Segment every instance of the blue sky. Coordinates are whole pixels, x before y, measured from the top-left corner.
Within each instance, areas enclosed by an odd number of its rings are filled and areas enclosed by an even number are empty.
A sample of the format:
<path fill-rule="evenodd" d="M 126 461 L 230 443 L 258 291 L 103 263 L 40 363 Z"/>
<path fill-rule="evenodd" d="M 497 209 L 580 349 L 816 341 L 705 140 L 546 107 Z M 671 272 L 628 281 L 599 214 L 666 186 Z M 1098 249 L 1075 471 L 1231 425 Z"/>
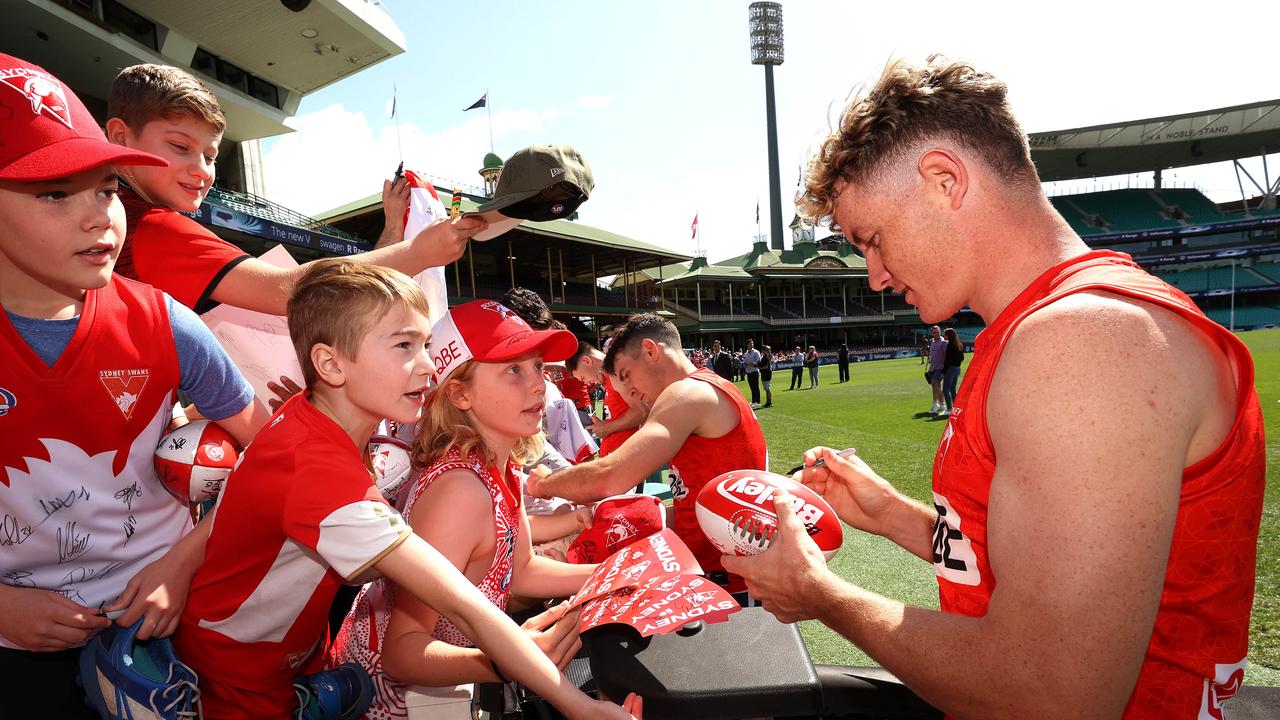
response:
<path fill-rule="evenodd" d="M 304 98 L 294 124 L 298 132 L 263 142 L 268 197 L 312 215 L 375 192 L 400 159 L 395 125 L 387 113 L 394 83 L 398 92 L 399 137 L 406 166 L 442 178 L 479 186 L 478 169 L 491 139 L 485 110 L 462 111 L 487 91 L 491 104 L 495 152 L 504 157 L 531 143 L 560 142 L 577 146 L 594 170 L 597 188 L 581 210 L 581 221 L 650 243 L 692 253 L 689 225 L 698 213 L 701 245 L 713 261 L 748 250 L 756 232 L 755 207 L 760 200 L 764 233 L 769 228 L 763 68 L 749 64 L 746 0 L 654 0 L 648 3 L 572 0 L 461 2 L 379 0 L 407 38 L 408 52 Z M 1267 28 L 1278 15 L 1268 2 L 1216 2 L 1211 11 L 1180 12 L 1177 5 L 1086 1 L 1046 6 L 999 2 L 881 4 L 783 0 L 787 61 L 776 69 L 784 225 L 791 220 L 799 164 L 824 134 L 855 84 L 874 79 L 891 56 L 921 57 L 935 51 L 971 60 L 1008 82 L 1015 110 L 1029 133 L 1214 108 L 1280 97 L 1262 69 L 1274 66 L 1274 49 Z M 1217 200 L 1238 199 L 1235 176 L 1228 165 L 1165 172 L 1165 182 L 1195 183 Z M 1280 169 L 1280 156 L 1269 157 L 1272 182 Z M 1261 183 L 1261 160 L 1246 162 Z"/>

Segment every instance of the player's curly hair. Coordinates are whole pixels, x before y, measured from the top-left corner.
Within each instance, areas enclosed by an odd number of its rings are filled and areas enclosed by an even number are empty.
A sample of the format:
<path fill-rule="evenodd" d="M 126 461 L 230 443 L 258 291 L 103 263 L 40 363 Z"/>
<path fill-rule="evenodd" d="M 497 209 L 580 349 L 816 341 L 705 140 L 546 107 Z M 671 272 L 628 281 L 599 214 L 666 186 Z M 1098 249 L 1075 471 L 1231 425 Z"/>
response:
<path fill-rule="evenodd" d="M 970 64 L 934 53 L 921 65 L 912 65 L 901 59 L 889 63 L 873 88 L 858 91 L 842 113 L 837 128 L 829 135 L 810 162 L 805 188 L 796 201 L 801 213 L 817 222 L 831 222 L 836 199 L 846 183 L 864 183 L 882 178 L 887 168 L 920 143 L 939 137 L 948 140 L 971 152 L 1010 185 L 1038 187 L 1038 179 L 1030 154 L 1026 135 L 1007 104 L 1007 85 L 990 74 L 976 69 Z"/>

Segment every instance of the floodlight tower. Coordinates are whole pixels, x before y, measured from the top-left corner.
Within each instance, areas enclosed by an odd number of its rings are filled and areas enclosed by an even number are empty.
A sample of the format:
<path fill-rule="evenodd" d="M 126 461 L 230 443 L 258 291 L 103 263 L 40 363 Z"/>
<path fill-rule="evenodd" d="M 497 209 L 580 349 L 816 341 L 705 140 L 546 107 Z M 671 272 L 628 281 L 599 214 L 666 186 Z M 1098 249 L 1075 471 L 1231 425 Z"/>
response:
<path fill-rule="evenodd" d="M 774 83 L 773 76 L 773 66 L 782 64 L 784 59 L 782 6 L 777 2 L 752 2 L 749 7 L 749 29 L 752 64 L 764 65 L 765 77 L 768 148 L 770 188 L 770 233 L 772 250 L 783 251 L 783 238 Z"/>

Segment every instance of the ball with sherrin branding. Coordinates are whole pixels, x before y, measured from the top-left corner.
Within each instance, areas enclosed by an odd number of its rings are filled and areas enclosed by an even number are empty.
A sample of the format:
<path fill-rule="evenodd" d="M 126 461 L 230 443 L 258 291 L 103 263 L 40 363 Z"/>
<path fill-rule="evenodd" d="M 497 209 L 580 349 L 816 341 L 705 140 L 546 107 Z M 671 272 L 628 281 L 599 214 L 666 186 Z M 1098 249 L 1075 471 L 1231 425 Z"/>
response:
<path fill-rule="evenodd" d="M 784 490 L 791 495 L 796 515 L 828 561 L 832 559 L 842 544 L 843 532 L 840 520 L 829 504 L 813 490 L 784 476 L 764 471 L 739 470 L 728 472 L 716 477 L 702 488 L 695 501 L 695 512 L 700 527 L 712 544 L 726 555 L 756 555 L 766 550 L 777 532 L 777 519 L 773 497 L 777 490 Z"/>
<path fill-rule="evenodd" d="M 234 438 L 224 429 L 208 420 L 201 419 L 190 422 L 172 431 L 163 437 L 156 449 L 154 457 L 155 468 L 164 486 L 175 498 L 184 503 L 198 503 L 216 499 L 225 480 L 240 459 L 240 449 Z"/>
<path fill-rule="evenodd" d="M 375 484 L 387 502 L 394 502 L 401 491 L 412 477 L 412 465 L 409 445 L 397 438 L 381 435 L 375 435 L 369 440 L 368 448 Z"/>

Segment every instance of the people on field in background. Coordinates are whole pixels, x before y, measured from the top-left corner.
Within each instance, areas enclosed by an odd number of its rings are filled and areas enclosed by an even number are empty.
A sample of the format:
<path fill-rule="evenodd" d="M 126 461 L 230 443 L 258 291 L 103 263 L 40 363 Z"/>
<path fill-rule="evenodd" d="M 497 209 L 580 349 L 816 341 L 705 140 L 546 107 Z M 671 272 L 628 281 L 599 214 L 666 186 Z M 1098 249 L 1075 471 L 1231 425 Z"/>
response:
<path fill-rule="evenodd" d="M 839 383 L 843 383 L 849 381 L 849 365 L 850 359 L 847 344 L 841 344 L 837 353 L 837 361 L 839 373 Z"/>
<path fill-rule="evenodd" d="M 705 361 L 705 367 L 710 369 L 722 378 L 723 378 L 733 383 L 733 365 L 730 353 L 722 349 L 721 342 L 717 339 L 712 341 L 710 352 Z"/>
<path fill-rule="evenodd" d="M 790 358 L 793 363 L 792 370 L 791 385 L 788 390 L 797 390 L 801 388 L 803 375 L 804 358 L 804 354 L 800 346 L 796 345 Z"/>
<path fill-rule="evenodd" d="M 803 361 L 804 367 L 808 369 L 809 379 L 809 390 L 818 387 L 819 355 L 815 346 L 810 345 Z"/>
<path fill-rule="evenodd" d="M 947 343 L 943 374 L 943 394 L 946 405 L 945 410 L 940 413 L 941 416 L 948 417 L 952 414 L 962 365 L 964 358 L 964 347 L 958 336 L 957 331 L 953 328 L 948 328 L 943 332 Z"/>
<path fill-rule="evenodd" d="M 946 349 L 947 343 L 942 337 L 940 326 L 935 325 L 930 328 L 929 357 L 929 382 L 932 390 L 933 402 L 929 412 L 933 415 L 942 411 L 946 406 L 942 391 L 943 370 L 945 365 Z"/>
<path fill-rule="evenodd" d="M 760 407 L 760 389 L 759 385 L 760 379 L 759 375 L 760 371 L 759 366 L 763 357 L 760 352 L 754 348 L 754 339 L 746 339 L 746 348 L 741 357 L 741 363 L 750 391 L 750 401 L 753 409 Z"/>
<path fill-rule="evenodd" d="M 762 347 L 761 359 L 758 366 L 760 383 L 765 394 L 765 403 L 760 407 L 767 408 L 772 407 L 772 392 L 771 387 L 773 372 L 773 366 L 775 359 L 769 344 Z"/>

